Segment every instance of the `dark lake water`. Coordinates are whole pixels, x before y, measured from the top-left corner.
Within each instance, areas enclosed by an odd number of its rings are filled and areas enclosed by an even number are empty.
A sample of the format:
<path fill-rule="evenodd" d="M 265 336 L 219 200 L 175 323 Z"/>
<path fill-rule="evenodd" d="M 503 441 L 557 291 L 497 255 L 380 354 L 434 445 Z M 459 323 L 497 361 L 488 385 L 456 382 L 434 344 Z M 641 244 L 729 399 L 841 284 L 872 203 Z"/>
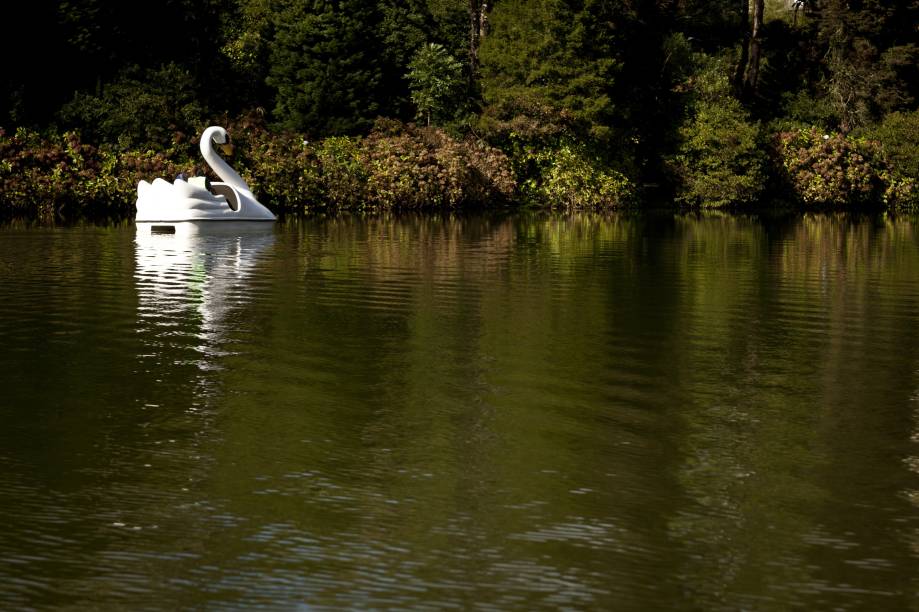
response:
<path fill-rule="evenodd" d="M 721 216 L 518 216 L 336 218 L 293 221 L 258 232 L 204 236 L 136 235 L 134 227 L 0 228 L 0 608 L 99 609 L 383 608 L 784 610 L 788 609 L 919 610 L 919 219 L 806 215 L 772 220 Z"/>

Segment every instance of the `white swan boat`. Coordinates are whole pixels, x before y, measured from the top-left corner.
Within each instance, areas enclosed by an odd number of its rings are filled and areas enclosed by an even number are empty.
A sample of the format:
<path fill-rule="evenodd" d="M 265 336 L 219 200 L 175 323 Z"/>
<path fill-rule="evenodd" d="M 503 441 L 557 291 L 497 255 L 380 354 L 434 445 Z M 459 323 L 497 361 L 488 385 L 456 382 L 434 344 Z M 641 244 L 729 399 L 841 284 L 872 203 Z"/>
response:
<path fill-rule="evenodd" d="M 139 229 L 148 229 L 152 231 L 175 231 L 174 224 L 185 222 L 270 222 L 276 220 L 276 216 L 256 199 L 247 183 L 214 151 L 214 143 L 223 144 L 227 142 L 228 134 L 224 128 L 212 125 L 203 132 L 200 143 L 200 150 L 206 162 L 223 181 L 210 183 L 204 177 L 178 178 L 172 183 L 160 178 L 155 179 L 152 183 L 142 180 L 138 183 L 135 221 Z"/>

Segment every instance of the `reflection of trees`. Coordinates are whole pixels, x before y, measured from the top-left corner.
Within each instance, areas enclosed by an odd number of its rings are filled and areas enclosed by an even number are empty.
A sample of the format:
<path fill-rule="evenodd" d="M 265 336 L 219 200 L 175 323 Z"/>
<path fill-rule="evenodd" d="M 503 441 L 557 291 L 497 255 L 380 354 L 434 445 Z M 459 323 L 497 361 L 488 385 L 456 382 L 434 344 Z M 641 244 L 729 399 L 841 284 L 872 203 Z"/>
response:
<path fill-rule="evenodd" d="M 11 412 L 4 414 L 5 441 L 15 445 L 40 443 L 45 449 L 47 463 L 73 465 L 75 458 L 92 455 L 91 449 L 100 442 L 99 435 L 73 435 L 80 431 L 92 432 L 105 418 L 95 407 L 131 404 L 132 394 L 126 387 L 106 384 L 109 378 L 129 379 L 133 374 L 133 364 L 117 358 L 120 350 L 134 345 L 124 334 L 134 316 L 136 297 L 130 287 L 119 282 L 122 274 L 131 274 L 130 236 L 119 230 L 74 229 L 68 232 L 58 230 L 4 231 L 0 244 L 0 284 L 4 288 L 0 324 L 2 404 Z M 53 481 L 68 479 L 65 472 L 44 474 Z M 19 426 L 35 430 L 26 435 L 15 434 Z"/>
<path fill-rule="evenodd" d="M 897 467 L 909 453 L 902 408 L 908 403 L 903 382 L 914 378 L 918 360 L 914 311 L 919 297 L 912 285 L 919 274 L 915 238 L 911 224 L 884 220 L 876 224 L 836 217 L 807 216 L 776 239 L 767 240 L 757 225 L 735 220 L 716 230 L 729 251 L 709 253 L 718 239 L 705 233 L 706 223 L 692 223 L 701 240 L 689 239 L 683 265 L 688 277 L 686 297 L 695 305 L 682 311 L 679 372 L 687 393 L 685 454 L 680 480 L 692 502 L 673 519 L 671 531 L 687 547 L 693 561 L 686 566 L 687 583 L 704 606 L 755 607 L 759 597 L 787 606 L 809 592 L 821 594 L 855 589 L 864 602 L 907 608 L 907 599 L 895 604 L 884 593 L 892 587 L 889 574 L 866 571 L 871 559 L 894 566 L 911 563 L 899 529 L 888 520 L 889 509 L 897 506 L 908 476 Z M 911 576 L 899 580 L 903 595 L 915 591 Z M 878 477 L 895 473 L 900 475 L 887 483 Z"/>
<path fill-rule="evenodd" d="M 53 268 L 55 284 L 31 284 L 29 269 L 0 268 L 12 296 L 7 308 L 26 311 L 29 295 L 43 295 L 52 316 L 26 318 L 61 379 L 92 399 L 68 400 L 90 417 L 58 417 L 43 424 L 43 440 L 68 452 L 92 450 L 53 424 L 61 422 L 110 451 L 108 464 L 78 464 L 96 476 L 93 496 L 108 496 L 104 525 L 159 523 L 162 533 L 135 549 L 189 553 L 156 569 L 234 604 L 298 601 L 327 605 L 468 601 L 510 608 L 539 606 L 658 608 L 780 608 L 798 604 L 909 608 L 915 584 L 909 571 L 917 538 L 908 532 L 917 497 L 915 389 L 919 387 L 917 328 L 919 244 L 911 221 L 814 216 L 765 222 L 737 216 L 497 216 L 403 216 L 295 221 L 269 240 L 144 244 L 105 234 L 80 246 L 95 265 L 84 265 L 73 244 L 50 246 L 31 265 Z M 15 402 L 42 391 L 44 363 L 28 354 L 30 333 L 0 328 L 9 347 L 26 355 L 2 371 Z M 106 531 L 96 544 L 72 555 L 91 568 L 118 543 Z M 111 350 L 86 351 L 76 336 L 92 330 Z M 101 385 L 109 374 L 130 384 Z M 133 287 L 112 279 L 134 276 Z M 138 355 L 129 363 L 112 355 Z"/>
<path fill-rule="evenodd" d="M 303 532 L 317 535 L 309 558 L 301 558 L 301 580 L 318 588 L 330 564 L 345 572 L 360 569 L 354 580 L 381 572 L 407 572 L 417 582 L 427 574 L 442 583 L 432 590 L 457 596 L 450 583 L 475 584 L 496 601 L 532 590 L 531 598 L 584 604 L 609 598 L 611 592 L 637 594 L 635 582 L 600 586 L 590 573 L 615 566 L 625 577 L 636 564 L 648 575 L 660 569 L 657 552 L 665 548 L 665 532 L 652 523 L 635 531 L 628 527 L 653 505 L 641 465 L 666 459 L 666 448 L 644 442 L 644 433 L 653 428 L 654 386 L 667 355 L 659 350 L 650 374 L 640 365 L 644 352 L 620 357 L 633 371 L 608 379 L 607 369 L 619 362 L 612 344 L 595 339 L 628 333 L 608 317 L 610 256 L 624 284 L 632 271 L 631 249 L 649 248 L 631 222 L 585 216 L 562 219 L 394 217 L 303 222 L 294 234 L 281 233 L 277 249 L 284 263 L 266 274 L 284 279 L 262 325 L 265 361 L 258 359 L 252 376 L 228 381 L 231 419 L 218 464 L 224 466 L 216 495 L 234 500 L 234 514 L 261 516 L 265 524 L 292 520 L 283 534 L 257 532 L 250 536 L 264 542 L 258 552 L 277 558 L 292 554 L 286 539 Z M 229 356 L 223 362 L 231 372 L 254 360 Z M 396 544 L 399 549 L 382 554 L 376 547 Z M 297 458 L 272 465 L 268 457 Z M 259 449 L 254 436 L 272 443 Z M 569 567 L 572 555 L 583 560 Z"/>
<path fill-rule="evenodd" d="M 252 377 L 221 377 L 229 385 L 227 435 L 217 452 L 216 496 L 232 500 L 232 511 L 284 529 L 252 532 L 261 555 L 298 558 L 300 583 L 329 597 L 343 575 L 357 582 L 392 573 L 478 585 L 480 597 L 510 604 L 513 593 L 531 601 L 598 605 L 609 601 L 665 604 L 685 596 L 701 607 L 750 606 L 761 600 L 801 601 L 810 585 L 818 591 L 827 571 L 846 575 L 845 557 L 822 558 L 827 542 L 880 537 L 890 523 L 875 515 L 879 531 L 845 537 L 864 478 L 886 473 L 910 451 L 889 441 L 896 417 L 867 410 L 873 397 L 901 406 L 902 381 L 916 361 L 912 314 L 895 310 L 917 259 L 909 224 L 889 222 L 873 227 L 826 216 L 766 224 L 740 217 L 578 217 L 451 218 L 393 217 L 302 222 L 292 233 L 281 233 L 268 278 L 280 279 L 258 325 L 262 339 L 252 355 L 222 358 L 228 372 L 250 367 Z M 903 481 L 873 488 L 888 501 L 907 487 Z M 909 554 L 890 529 L 884 546 Z M 428 584 L 430 597 L 455 590 Z"/>

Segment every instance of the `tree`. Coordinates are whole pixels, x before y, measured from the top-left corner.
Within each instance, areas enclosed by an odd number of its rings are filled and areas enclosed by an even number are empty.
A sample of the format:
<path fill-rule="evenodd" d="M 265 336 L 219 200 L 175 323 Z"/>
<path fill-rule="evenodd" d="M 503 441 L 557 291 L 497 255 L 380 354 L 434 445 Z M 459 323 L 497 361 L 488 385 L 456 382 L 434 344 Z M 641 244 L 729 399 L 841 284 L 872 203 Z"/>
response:
<path fill-rule="evenodd" d="M 603 139 L 609 139 L 615 106 L 611 92 L 622 64 L 611 47 L 609 24 L 597 24 L 589 13 L 577 3 L 560 0 L 507 0 L 497 5 L 492 14 L 490 35 L 482 42 L 481 52 L 484 98 L 489 104 L 519 108 L 548 106 L 582 123 L 586 134 Z"/>
<path fill-rule="evenodd" d="M 468 75 L 471 89 L 474 82 L 478 76 L 479 66 L 479 49 L 481 45 L 482 38 L 487 34 L 488 28 L 488 16 L 491 7 L 487 0 L 468 0 L 469 36 L 469 56 Z"/>
<path fill-rule="evenodd" d="M 733 94 L 730 73 L 732 68 L 730 60 L 713 58 L 701 53 L 695 57 L 696 68 L 687 80 L 683 103 L 688 115 L 679 130 L 679 146 L 668 162 L 677 179 L 676 199 L 689 204 L 715 207 L 755 202 L 761 193 L 765 183 L 765 154 L 759 124 L 751 120 L 747 111 Z"/>
<path fill-rule="evenodd" d="M 469 0 L 424 0 L 432 23 L 430 30 L 427 33 L 427 40 L 443 44 L 447 51 L 461 62 L 469 71 L 470 35 Z M 417 50 L 417 46 L 411 50 Z M 473 74 L 470 70 L 467 74 Z"/>
<path fill-rule="evenodd" d="M 159 150 L 173 144 L 174 137 L 181 134 L 179 140 L 183 140 L 198 130 L 206 114 L 196 90 L 196 81 L 189 72 L 173 63 L 143 71 L 136 67 L 126 70 L 117 78 L 107 85 L 100 95 L 78 92 L 70 102 L 63 106 L 59 115 L 65 126 L 80 131 L 84 137 L 93 142 L 117 143 L 122 149 L 138 148 Z"/>
<path fill-rule="evenodd" d="M 258 107 L 269 108 L 273 106 L 273 92 L 267 85 L 271 49 L 274 37 L 276 15 L 272 0 L 237 0 L 233 11 L 229 11 L 224 23 L 219 50 L 224 70 L 220 81 L 219 94 L 227 108 L 246 110 Z"/>
<path fill-rule="evenodd" d="M 387 115 L 408 118 L 413 114 L 408 84 L 405 78 L 405 74 L 410 62 L 420 47 L 430 39 L 439 42 L 436 26 L 424 0 L 382 0 L 379 4 L 381 19 L 379 26 L 379 34 L 382 44 L 382 73 L 383 97 L 380 111 Z"/>
<path fill-rule="evenodd" d="M 236 0 L 162 0 L 140 11 L 135 4 L 114 0 L 32 0 L 4 5 L 4 23 L 9 24 L 0 40 L 0 51 L 7 60 L 0 76 L 0 123 L 43 126 L 53 123 L 57 110 L 77 93 L 98 96 L 127 69 L 136 66 L 143 70 L 155 70 L 164 65 L 175 65 L 191 74 L 200 93 L 212 91 L 214 68 L 218 55 L 214 41 L 220 39 L 220 23 Z"/>
<path fill-rule="evenodd" d="M 315 135 L 355 133 L 370 127 L 373 120 L 388 103 L 383 87 L 382 46 L 378 36 L 379 14 L 377 2 L 370 0 L 293 0 L 278 15 L 268 83 L 276 89 L 275 115 L 285 127 L 305 131 Z"/>
<path fill-rule="evenodd" d="M 450 110 L 451 106 L 455 109 L 457 105 L 462 77 L 462 65 L 439 44 L 431 43 L 421 47 L 409 64 L 410 71 L 406 76 L 411 84 L 411 97 L 417 108 L 417 117 L 426 119 L 426 125 L 431 125 L 432 117 L 441 118 L 451 115 Z"/>
<path fill-rule="evenodd" d="M 885 114 L 911 105 L 917 93 L 916 82 L 919 78 L 915 62 L 919 56 L 919 32 L 915 28 L 919 15 L 919 1 L 909 0 L 893 3 L 882 0 L 823 0 L 812 7 L 814 40 L 822 59 L 825 72 L 823 91 L 835 112 L 841 130 L 846 131 L 872 123 Z"/>
<path fill-rule="evenodd" d="M 750 33 L 747 41 L 748 53 L 748 62 L 745 68 L 743 83 L 743 95 L 748 99 L 755 95 L 758 83 L 760 70 L 762 35 L 765 9 L 763 0 L 752 0 L 753 7 L 752 22 L 750 26 Z"/>

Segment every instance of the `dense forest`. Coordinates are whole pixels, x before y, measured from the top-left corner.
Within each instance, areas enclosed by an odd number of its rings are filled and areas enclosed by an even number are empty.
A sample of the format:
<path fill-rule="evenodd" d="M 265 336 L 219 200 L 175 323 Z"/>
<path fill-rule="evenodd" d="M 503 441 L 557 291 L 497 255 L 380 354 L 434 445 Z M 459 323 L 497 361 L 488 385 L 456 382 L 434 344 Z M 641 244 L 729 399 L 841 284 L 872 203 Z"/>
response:
<path fill-rule="evenodd" d="M 5 216 L 131 215 L 136 179 L 205 171 L 195 152 L 196 137 L 206 124 L 226 124 L 236 144 L 231 161 L 272 208 L 283 211 L 474 206 L 510 202 L 569 209 L 632 206 L 762 207 L 767 206 L 916 208 L 919 193 L 919 0 L 206 0 L 169 0 L 127 3 L 110 0 L 37 0 L 7 6 L 0 93 L 0 205 Z"/>

